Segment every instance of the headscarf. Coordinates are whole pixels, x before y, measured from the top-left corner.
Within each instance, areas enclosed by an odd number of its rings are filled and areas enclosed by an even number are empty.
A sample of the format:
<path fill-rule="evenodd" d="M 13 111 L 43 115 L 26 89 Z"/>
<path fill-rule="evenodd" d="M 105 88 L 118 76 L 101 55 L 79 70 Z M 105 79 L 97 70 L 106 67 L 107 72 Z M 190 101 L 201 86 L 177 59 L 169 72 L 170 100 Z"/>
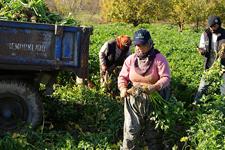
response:
<path fill-rule="evenodd" d="M 119 36 L 116 38 L 117 46 L 119 49 L 125 49 L 130 47 L 128 46 L 130 46 L 132 42 L 130 37 L 127 35 L 123 35 Z"/>
<path fill-rule="evenodd" d="M 154 60 L 156 56 L 156 54 L 160 53 L 156 48 L 155 50 L 153 46 L 148 52 L 144 53 L 137 53 L 136 51 L 136 56 L 134 64 L 135 68 L 135 72 L 141 75 L 145 75 L 149 69 L 150 69 L 153 64 Z"/>

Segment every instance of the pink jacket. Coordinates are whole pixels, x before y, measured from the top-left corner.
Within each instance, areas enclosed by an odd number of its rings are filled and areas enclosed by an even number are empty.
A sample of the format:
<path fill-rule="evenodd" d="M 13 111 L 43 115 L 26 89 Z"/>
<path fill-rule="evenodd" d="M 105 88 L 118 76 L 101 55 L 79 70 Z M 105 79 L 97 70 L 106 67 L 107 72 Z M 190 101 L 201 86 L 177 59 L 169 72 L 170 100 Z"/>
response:
<path fill-rule="evenodd" d="M 169 65 L 165 57 L 160 53 L 158 53 L 155 58 L 153 64 L 146 74 L 143 76 L 135 72 L 134 64 L 136 56 L 137 58 L 136 54 L 133 54 L 128 57 L 125 61 L 123 65 L 122 69 L 118 77 L 118 87 L 119 89 L 123 88 L 127 88 L 128 82 L 131 81 L 134 86 L 138 84 L 154 84 L 160 87 L 160 89 L 161 89 L 169 85 L 170 81 L 170 72 Z"/>

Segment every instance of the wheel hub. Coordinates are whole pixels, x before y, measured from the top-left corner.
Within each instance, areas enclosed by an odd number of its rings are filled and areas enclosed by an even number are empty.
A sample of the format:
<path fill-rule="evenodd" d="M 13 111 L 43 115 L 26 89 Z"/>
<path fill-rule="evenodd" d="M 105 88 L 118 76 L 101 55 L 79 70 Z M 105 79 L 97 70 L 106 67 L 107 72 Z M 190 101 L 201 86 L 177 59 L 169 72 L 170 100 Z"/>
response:
<path fill-rule="evenodd" d="M 11 94 L 6 94 L 2 95 L 1 93 L 0 100 L 0 129 L 8 130 L 15 129 L 16 129 L 17 126 L 21 124 L 25 121 L 27 120 L 27 119 L 28 113 L 27 115 L 28 110 L 27 105 L 26 105 L 21 97 Z"/>

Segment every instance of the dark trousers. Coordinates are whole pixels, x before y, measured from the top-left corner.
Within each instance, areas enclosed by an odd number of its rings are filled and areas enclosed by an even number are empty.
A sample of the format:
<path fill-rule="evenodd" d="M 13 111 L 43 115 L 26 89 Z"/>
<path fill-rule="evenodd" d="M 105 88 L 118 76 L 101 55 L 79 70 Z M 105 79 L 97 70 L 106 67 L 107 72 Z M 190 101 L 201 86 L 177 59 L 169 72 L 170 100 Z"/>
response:
<path fill-rule="evenodd" d="M 145 142 L 150 150 L 163 150 L 164 148 L 163 142 L 162 140 L 163 134 L 161 130 L 159 129 L 155 129 L 155 123 L 152 119 L 151 121 L 149 116 L 152 110 L 148 97 L 149 96 L 144 93 L 139 94 L 141 95 L 135 96 L 130 95 L 125 98 L 124 103 L 124 132 L 123 145 L 122 150 L 139 150 L 143 149 L 143 143 Z M 160 95 L 161 94 L 163 98 L 165 98 L 169 99 L 170 88 L 168 87 L 160 91 Z"/>

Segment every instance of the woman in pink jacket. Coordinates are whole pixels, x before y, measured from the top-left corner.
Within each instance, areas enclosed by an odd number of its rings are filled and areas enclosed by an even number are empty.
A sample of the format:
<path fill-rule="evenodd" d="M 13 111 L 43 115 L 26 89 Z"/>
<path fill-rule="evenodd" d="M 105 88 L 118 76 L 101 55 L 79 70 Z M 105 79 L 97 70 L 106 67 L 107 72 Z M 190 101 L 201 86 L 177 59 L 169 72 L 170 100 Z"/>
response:
<path fill-rule="evenodd" d="M 154 150 L 159 150 L 163 149 L 162 138 L 158 130 L 155 130 L 155 124 L 149 119 L 149 115 L 152 110 L 149 102 L 147 94 L 143 93 L 137 96 L 133 96 L 128 94 L 128 86 L 131 85 L 135 87 L 144 87 L 150 93 L 154 91 L 158 91 L 164 99 L 169 99 L 170 71 L 168 63 L 166 59 L 158 50 L 154 48 L 153 40 L 151 38 L 149 31 L 141 29 L 136 31 L 134 35 L 135 53 L 131 55 L 126 59 L 124 63 L 121 71 L 118 78 L 118 87 L 120 91 L 120 95 L 124 100 L 124 131 L 123 148 L 121 149 L 127 150 L 136 149 L 140 149 L 140 144 L 142 139 L 147 143 L 149 148 Z"/>

